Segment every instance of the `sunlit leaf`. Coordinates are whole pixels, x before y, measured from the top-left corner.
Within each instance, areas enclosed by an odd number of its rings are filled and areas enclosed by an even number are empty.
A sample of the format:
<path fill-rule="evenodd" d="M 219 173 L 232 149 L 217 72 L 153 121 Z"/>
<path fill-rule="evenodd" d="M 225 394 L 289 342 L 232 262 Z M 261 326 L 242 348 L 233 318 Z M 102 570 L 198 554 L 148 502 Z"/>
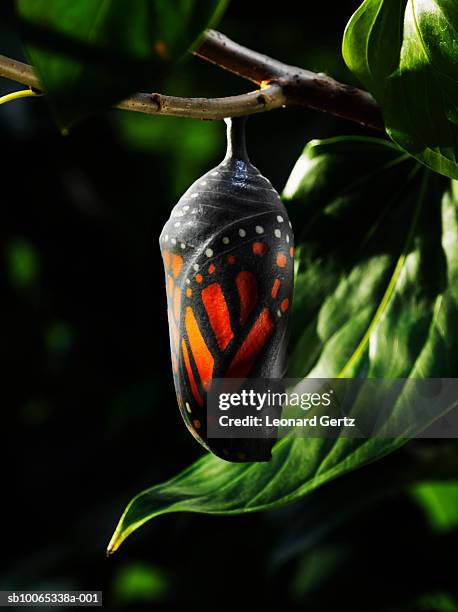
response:
<path fill-rule="evenodd" d="M 293 171 L 284 192 L 296 233 L 297 271 L 293 311 L 290 374 L 299 377 L 437 377 L 456 376 L 458 371 L 457 335 L 447 331 L 456 329 L 458 322 L 458 185 L 431 173 L 393 145 L 377 139 L 340 138 L 308 144 Z M 265 463 L 231 464 L 208 454 L 173 479 L 142 492 L 129 504 L 120 521 L 110 545 L 113 552 L 128 535 L 148 520 L 161 514 L 182 511 L 221 514 L 243 513 L 277 507 L 296 500 L 325 483 L 396 449 L 404 440 L 384 438 L 356 439 L 309 439 L 285 437 L 274 446 L 272 461 Z M 397 408 L 403 413 L 402 393 Z"/>
<path fill-rule="evenodd" d="M 349 67 L 373 94 L 381 105 L 387 130 L 392 139 L 423 163 L 438 172 L 453 178 L 458 179 L 458 4 L 450 0 L 365 0 L 350 20 L 345 33 L 343 44 L 344 59 Z"/>

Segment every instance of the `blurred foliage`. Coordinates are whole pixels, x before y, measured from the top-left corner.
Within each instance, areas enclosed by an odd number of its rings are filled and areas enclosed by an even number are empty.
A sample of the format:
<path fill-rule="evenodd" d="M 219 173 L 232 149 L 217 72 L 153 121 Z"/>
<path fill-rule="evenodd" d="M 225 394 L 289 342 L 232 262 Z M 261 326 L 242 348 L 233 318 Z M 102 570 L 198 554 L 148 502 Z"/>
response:
<path fill-rule="evenodd" d="M 119 113 L 116 119 L 119 132 L 127 147 L 145 153 L 153 151 L 162 155 L 167 161 L 166 165 L 169 191 L 168 195 L 172 201 L 179 198 L 181 194 L 185 191 L 198 173 L 200 168 L 204 167 L 214 159 L 216 154 L 221 147 L 221 126 L 214 122 L 202 122 L 193 121 L 183 122 L 182 118 L 166 117 L 159 117 L 153 122 L 149 116 L 135 113 Z M 154 200 L 153 192 L 150 197 Z"/>
<path fill-rule="evenodd" d="M 131 562 L 120 567 L 113 577 L 113 595 L 116 601 L 124 605 L 139 602 L 151 602 L 164 599 L 170 588 L 169 582 L 163 570 L 150 564 L 143 562 Z"/>
<path fill-rule="evenodd" d="M 5 245 L 5 256 L 7 271 L 11 284 L 17 288 L 22 289 L 33 286 L 38 280 L 40 269 L 39 254 L 28 241 L 21 239 L 13 239 Z"/>
<path fill-rule="evenodd" d="M 0 128 L 5 155 L 2 161 L 1 285 L 2 300 L 0 357 L 3 375 L 2 397 L 5 459 L 1 482 L 9 503 L 3 504 L 1 588 L 103 589 L 105 606 L 110 609 L 156 607 L 209 609 L 238 607 L 324 610 L 383 611 L 402 609 L 442 610 L 457 600 L 456 566 L 457 529 L 443 533 L 433 530 L 422 509 L 399 483 L 398 476 L 409 472 L 415 480 L 432 482 L 438 475 L 425 466 L 443 461 L 441 441 L 410 444 L 399 452 L 330 483 L 295 504 L 262 514 L 226 517 L 179 514 L 158 519 L 128 541 L 121 556 L 105 559 L 105 546 L 121 508 L 138 490 L 171 477 L 201 453 L 180 422 L 169 364 L 166 307 L 157 237 L 181 189 L 221 160 L 224 149 L 224 124 L 138 116 L 146 129 L 163 131 L 147 148 L 141 127 L 127 136 L 122 113 L 116 110 L 86 121 L 62 139 L 51 122 L 44 98 L 19 101 L 1 107 Z M 288 9 L 233 0 L 218 28 L 235 40 L 288 62 L 330 74 L 346 82 L 356 82 L 342 60 L 340 48 L 343 29 L 358 2 L 345 0 L 331 7 L 324 3 L 290 5 Z M 251 118 L 248 124 L 248 148 L 254 164 L 281 190 L 307 140 L 346 134 L 371 135 L 361 127 L 304 109 L 289 109 Z M 179 64 L 162 91 L 174 95 L 219 96 L 247 91 L 249 83 L 194 58 L 185 65 Z M 24 60 L 23 48 L 12 26 L 11 2 L 0 3 L 0 53 Z M 162 599 L 125 601 L 117 582 L 130 584 L 138 566 L 147 592 L 160 575 L 167 588 Z M 11 246 L 25 242 L 37 265 L 28 285 L 17 285 L 11 264 Z M 188 157 L 176 151 L 186 130 L 190 133 Z M 313 557 L 323 572 L 313 586 Z M 11 92 L 15 85 L 2 79 L 0 93 Z"/>
<path fill-rule="evenodd" d="M 139 89 L 148 91 L 158 87 L 171 64 L 183 57 L 188 48 L 192 46 L 208 26 L 217 23 L 227 4 L 227 0 L 137 0 L 131 4 L 102 0 L 80 0 L 70 3 L 59 0 L 16 0 L 18 20 L 21 31 L 27 43 L 28 55 L 52 104 L 59 123 L 63 129 L 92 112 L 106 108 Z"/>
<path fill-rule="evenodd" d="M 439 532 L 443 532 L 452 531 L 458 529 L 458 482 L 446 482 L 436 483 L 422 483 L 417 485 L 411 489 L 411 495 L 423 509 L 432 527 Z"/>

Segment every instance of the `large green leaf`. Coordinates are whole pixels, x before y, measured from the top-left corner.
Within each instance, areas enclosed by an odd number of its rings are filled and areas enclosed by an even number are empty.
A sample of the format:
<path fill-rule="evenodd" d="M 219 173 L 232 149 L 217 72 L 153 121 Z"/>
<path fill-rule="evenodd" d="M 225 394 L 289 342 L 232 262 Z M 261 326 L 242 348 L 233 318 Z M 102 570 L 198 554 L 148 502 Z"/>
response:
<path fill-rule="evenodd" d="M 81 117 L 115 103 L 138 89 L 157 90 L 160 86 L 160 79 L 170 65 L 182 56 L 196 41 L 207 26 L 215 24 L 229 0 L 136 0 L 132 2 L 121 2 L 117 0 L 16 0 L 17 10 L 27 45 L 28 54 L 39 75 L 41 83 L 50 97 L 60 124 L 65 127 Z"/>
<path fill-rule="evenodd" d="M 296 376 L 335 377 L 339 376 L 404 377 L 456 376 L 458 369 L 457 336 L 446 331 L 455 329 L 458 322 L 458 187 L 421 166 L 393 145 L 377 139 L 342 138 L 308 144 L 292 173 L 284 193 L 294 225 L 297 241 L 297 270 L 294 303 L 290 374 Z M 222 514 L 250 512 L 279 506 L 297 499 L 328 481 L 391 452 L 403 442 L 399 439 L 378 438 L 364 439 L 306 439 L 289 436 L 275 444 L 272 460 L 267 463 L 231 464 L 208 454 L 171 480 L 140 493 L 128 506 L 119 523 L 110 545 L 111 552 L 133 531 L 146 521 L 160 514 L 182 511 Z M 402 412 L 403 404 L 400 400 L 397 410 Z"/>
<path fill-rule="evenodd" d="M 436 171 L 452 178 L 458 179 L 458 4 L 453 0 L 365 0 L 348 23 L 344 36 L 343 47 L 344 59 L 349 67 L 375 96 L 382 108 L 387 131 L 392 139 L 422 162 Z"/>

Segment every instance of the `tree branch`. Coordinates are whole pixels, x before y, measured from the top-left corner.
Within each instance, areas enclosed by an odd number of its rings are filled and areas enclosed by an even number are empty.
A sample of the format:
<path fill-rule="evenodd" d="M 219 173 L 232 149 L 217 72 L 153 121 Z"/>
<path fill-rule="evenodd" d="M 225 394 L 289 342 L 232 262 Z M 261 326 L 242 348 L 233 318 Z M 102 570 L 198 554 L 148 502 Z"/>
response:
<path fill-rule="evenodd" d="M 302 106 L 316 109 L 380 130 L 384 129 L 380 108 L 369 93 L 336 81 L 330 77 L 285 64 L 279 61 L 242 46 L 216 31 L 209 30 L 206 34 L 200 48 L 194 52 L 195 55 L 257 84 L 261 89 L 249 93 L 222 98 L 183 98 L 158 94 L 137 93 L 116 105 L 117 108 L 136 112 L 203 119 L 221 119 L 225 117 L 247 115 L 287 106 Z M 0 55 L 0 76 L 10 79 L 37 89 L 41 88 L 40 81 L 30 65 Z"/>
<path fill-rule="evenodd" d="M 240 45 L 219 32 L 209 29 L 200 47 L 194 54 L 231 72 L 260 85 L 264 83 L 276 82 L 282 85 L 286 100 L 285 106 L 303 106 L 326 112 L 367 126 L 379 130 L 384 130 L 384 124 L 380 108 L 374 98 L 368 92 L 339 82 L 326 75 L 316 73 L 286 64 Z"/>
<path fill-rule="evenodd" d="M 232 117 L 253 114 L 285 106 L 286 100 L 282 87 L 278 84 L 271 84 L 262 89 L 240 95 L 221 98 L 185 98 L 155 94 L 138 93 L 119 103 L 116 108 L 138 112 L 201 119 L 223 119 L 227 117 Z"/>

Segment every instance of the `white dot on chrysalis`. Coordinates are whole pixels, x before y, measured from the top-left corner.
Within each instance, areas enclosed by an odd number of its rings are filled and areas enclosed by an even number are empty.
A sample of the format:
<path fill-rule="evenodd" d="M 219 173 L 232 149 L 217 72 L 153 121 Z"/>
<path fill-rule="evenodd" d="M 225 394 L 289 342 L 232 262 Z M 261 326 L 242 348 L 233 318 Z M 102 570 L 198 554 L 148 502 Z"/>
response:
<path fill-rule="evenodd" d="M 281 236 L 281 231 L 279 229 L 275 229 L 274 234 L 277 238 L 280 238 Z"/>
<path fill-rule="evenodd" d="M 186 244 L 185 243 L 181 243 L 181 248 L 184 249 L 186 248 Z"/>
<path fill-rule="evenodd" d="M 213 255 L 213 250 L 209 248 L 210 249 L 206 249 L 205 253 L 208 258 L 212 257 Z"/>
<path fill-rule="evenodd" d="M 277 217 L 277 221 L 279 222 L 283 222 L 284 220 L 282 216 L 278 215 Z"/>
<path fill-rule="evenodd" d="M 292 227 L 292 225 L 290 221 L 288 222 L 290 227 L 291 229 Z"/>
<path fill-rule="evenodd" d="M 277 310 L 277 315 L 280 319 L 281 315 L 281 311 L 279 310 Z"/>
<path fill-rule="evenodd" d="M 214 176 L 218 176 L 219 173 L 216 171 L 214 172 L 212 172 L 211 175 Z"/>
<path fill-rule="evenodd" d="M 169 238 L 169 237 L 167 234 L 165 237 L 165 241 L 167 242 Z"/>
<path fill-rule="evenodd" d="M 228 243 L 229 245 L 230 239 L 227 237 L 223 237 L 222 240 L 223 244 L 227 245 Z"/>
<path fill-rule="evenodd" d="M 264 230 L 262 226 L 256 226 L 255 229 L 256 233 L 261 234 L 265 231 Z"/>
<path fill-rule="evenodd" d="M 180 226 L 180 222 L 176 222 L 174 225 L 175 227 L 179 227 Z"/>
<path fill-rule="evenodd" d="M 207 181 L 201 181 L 201 185 L 206 186 L 207 185 Z"/>
<path fill-rule="evenodd" d="M 286 241 L 288 244 L 290 240 L 289 235 L 286 235 Z"/>
<path fill-rule="evenodd" d="M 191 198 L 197 198 L 199 194 L 197 193 L 193 193 L 191 196 Z"/>
<path fill-rule="evenodd" d="M 199 266 L 198 264 L 194 264 L 193 267 L 194 270 L 197 271 L 199 270 Z"/>
<path fill-rule="evenodd" d="M 190 284 L 190 280 L 188 277 L 186 280 L 186 284 Z"/>
<path fill-rule="evenodd" d="M 189 205 L 185 205 L 183 208 L 184 212 L 185 211 L 189 210 Z"/>
<path fill-rule="evenodd" d="M 171 241 L 173 245 L 176 245 L 176 241 L 177 242 L 175 238 L 172 238 Z"/>
<path fill-rule="evenodd" d="M 191 413 L 191 409 L 189 403 L 187 402 L 185 403 L 186 409 L 189 413 Z"/>
<path fill-rule="evenodd" d="M 240 237 L 245 237 L 246 235 L 246 231 L 243 229 L 239 229 L 239 233 L 238 231 Z"/>

